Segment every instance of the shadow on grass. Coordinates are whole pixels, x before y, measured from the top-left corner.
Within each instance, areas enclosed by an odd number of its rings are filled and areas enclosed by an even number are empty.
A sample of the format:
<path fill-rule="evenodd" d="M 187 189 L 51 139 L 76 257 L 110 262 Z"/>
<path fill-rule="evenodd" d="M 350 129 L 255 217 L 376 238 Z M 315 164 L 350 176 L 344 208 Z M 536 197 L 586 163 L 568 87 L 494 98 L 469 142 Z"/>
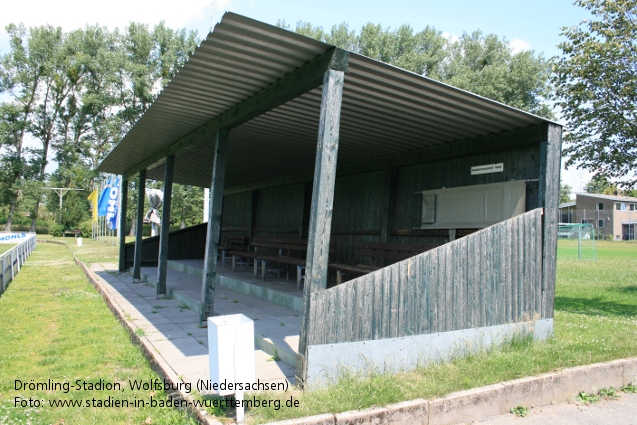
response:
<path fill-rule="evenodd" d="M 555 309 L 566 312 L 594 316 L 619 317 L 629 317 L 627 318 L 637 317 L 637 305 L 633 304 L 625 304 L 612 301 L 606 301 L 599 298 L 594 298 L 590 299 L 586 298 L 560 297 L 555 297 Z M 633 286 L 626 288 L 616 288 L 619 289 L 624 289 L 634 294 L 635 290 Z"/>
<path fill-rule="evenodd" d="M 615 287 L 611 289 L 614 292 L 622 293 L 627 294 L 633 294 L 637 295 L 637 285 L 633 285 L 629 286 Z"/>

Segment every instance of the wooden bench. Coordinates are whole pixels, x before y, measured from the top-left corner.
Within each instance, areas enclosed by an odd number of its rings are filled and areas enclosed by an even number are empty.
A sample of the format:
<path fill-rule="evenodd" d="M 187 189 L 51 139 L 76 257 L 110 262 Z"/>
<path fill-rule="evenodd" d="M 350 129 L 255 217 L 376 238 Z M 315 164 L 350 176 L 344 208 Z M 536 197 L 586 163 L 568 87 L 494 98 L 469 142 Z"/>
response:
<path fill-rule="evenodd" d="M 261 274 L 262 280 L 265 280 L 267 272 L 272 272 L 276 273 L 280 276 L 280 272 L 285 272 L 287 280 L 289 277 L 289 266 L 296 266 L 296 273 L 297 287 L 299 290 L 305 269 L 307 246 L 307 240 L 297 239 L 279 239 L 277 240 L 271 240 L 253 241 L 262 249 L 269 248 L 275 251 L 269 254 L 263 254 L 255 260 L 261 262 Z M 283 268 L 278 266 L 286 266 Z"/>
<path fill-rule="evenodd" d="M 292 265 L 297 267 L 297 286 L 300 286 L 300 277 L 305 267 L 305 258 L 295 258 L 292 253 L 305 252 L 307 249 L 307 241 L 299 239 L 257 238 L 253 238 L 248 246 L 253 250 L 231 250 L 226 253 L 232 256 L 232 269 L 235 270 L 237 265 L 244 260 L 253 260 L 253 272 L 255 279 L 261 268 L 261 276 L 264 281 L 267 272 L 276 272 L 280 277 L 281 272 L 285 272 L 289 280 L 289 269 L 275 268 L 271 267 L 272 264 L 287 265 Z"/>
<path fill-rule="evenodd" d="M 363 242 L 359 244 L 357 255 L 360 259 L 365 258 L 369 258 L 371 264 L 365 264 L 351 265 L 336 263 L 330 263 L 328 268 L 336 270 L 336 283 L 339 284 L 343 282 L 343 277 L 348 274 L 357 275 L 363 275 L 374 271 L 384 267 L 387 260 L 391 263 L 401 261 L 436 247 L 437 246 L 431 245 L 397 244 L 372 242 Z"/>
<path fill-rule="evenodd" d="M 242 236 L 227 236 L 222 244 L 219 249 L 221 256 L 221 264 L 225 264 L 228 257 L 228 251 L 243 251 L 247 246 L 248 237 Z"/>
<path fill-rule="evenodd" d="M 63 238 L 64 237 L 68 235 L 74 235 L 72 236 L 77 237 L 82 234 L 80 230 L 64 230 L 63 234 Z"/>

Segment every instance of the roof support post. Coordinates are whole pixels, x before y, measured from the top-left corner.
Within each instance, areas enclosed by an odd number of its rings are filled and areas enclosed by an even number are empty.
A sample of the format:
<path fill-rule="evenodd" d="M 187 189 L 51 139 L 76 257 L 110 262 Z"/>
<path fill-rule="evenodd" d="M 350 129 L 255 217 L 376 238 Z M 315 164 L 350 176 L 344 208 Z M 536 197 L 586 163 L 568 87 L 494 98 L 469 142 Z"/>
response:
<path fill-rule="evenodd" d="M 328 271 L 328 262 L 332 216 L 339 136 L 340 117 L 344 79 L 344 70 L 328 69 L 324 76 L 322 97 L 312 194 L 306 263 L 306 270 L 304 292 L 304 306 L 300 331 L 299 352 L 299 357 L 296 370 L 297 382 L 304 383 L 307 377 L 306 364 L 310 320 L 309 319 L 311 297 L 312 293 L 325 289 L 327 285 Z"/>
<path fill-rule="evenodd" d="M 222 206 L 229 132 L 227 128 L 217 130 L 215 137 L 215 151 L 213 164 L 207 232 L 205 252 L 203 280 L 202 285 L 202 309 L 200 313 L 200 325 L 205 326 L 208 317 L 213 316 L 214 312 L 214 293 L 216 277 L 217 259 L 221 224 Z"/>
<path fill-rule="evenodd" d="M 146 179 L 146 170 L 144 169 L 139 171 L 138 198 L 136 224 L 136 233 L 135 246 L 134 259 L 133 282 L 141 280 L 142 243 L 143 224 L 144 210 L 145 189 Z"/>
<path fill-rule="evenodd" d="M 398 169 L 395 167 L 389 167 L 386 171 L 386 179 L 387 195 L 386 202 L 383 206 L 381 221 L 381 242 L 385 243 L 389 242 L 394 221 L 396 203 L 397 189 L 397 183 Z"/>
<path fill-rule="evenodd" d="M 560 126 L 553 124 L 549 124 L 547 134 L 546 141 L 540 143 L 540 160 L 539 205 L 544 208 L 543 223 L 542 271 L 541 318 L 546 319 L 553 318 L 554 310 L 554 304 L 556 269 L 558 214 L 561 155 L 562 131 Z"/>
<path fill-rule="evenodd" d="M 171 207 L 171 201 L 174 169 L 175 155 L 170 155 L 166 157 L 165 167 L 164 190 L 164 196 L 162 210 L 160 236 L 159 251 L 158 266 L 157 285 L 156 289 L 158 298 L 164 298 L 166 295 L 166 286 L 167 264 Z"/>
<path fill-rule="evenodd" d="M 119 217 L 119 272 L 124 272 L 126 260 L 125 255 L 125 248 L 126 226 L 126 218 L 128 195 L 128 189 L 129 183 L 127 179 L 122 179 L 121 182 L 120 205 L 118 213 Z"/>

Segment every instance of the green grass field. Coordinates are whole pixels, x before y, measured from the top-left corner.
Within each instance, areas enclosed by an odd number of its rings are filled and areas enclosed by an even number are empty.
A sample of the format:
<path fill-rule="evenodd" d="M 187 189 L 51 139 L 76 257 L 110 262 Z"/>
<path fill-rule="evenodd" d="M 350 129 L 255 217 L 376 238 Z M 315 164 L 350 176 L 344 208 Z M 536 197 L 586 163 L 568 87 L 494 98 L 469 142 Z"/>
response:
<path fill-rule="evenodd" d="M 156 402 L 168 400 L 162 391 L 130 389 L 129 381 L 146 381 L 158 378 L 137 346 L 132 343 L 129 336 L 75 263 L 66 246 L 40 243 L 0 300 L 2 323 L 0 327 L 0 424 L 192 424 L 196 423 L 183 412 L 169 407 L 91 407 L 109 399 L 125 401 L 132 406 L 142 400 L 150 404 L 151 396 Z M 90 389 L 90 385 L 101 382 L 121 385 L 121 389 L 116 391 Z M 24 389 L 22 384 L 15 381 L 26 383 L 56 383 L 57 387 L 53 389 L 40 386 L 37 390 Z M 50 403 L 58 401 L 80 402 L 82 407 L 50 407 Z M 80 388 L 64 388 L 64 384 L 77 384 L 79 379 Z"/>
<path fill-rule="evenodd" d="M 597 241 L 597 260 L 578 260 L 570 243 L 559 242 L 555 313 L 555 336 L 546 342 L 534 343 L 527 340 L 516 340 L 506 346 L 473 356 L 397 375 L 343 376 L 340 382 L 327 389 L 305 392 L 296 390 L 283 394 L 258 394 L 257 398 L 285 400 L 292 396 L 301 403 L 299 408 L 256 409 L 247 411 L 249 424 L 329 412 L 336 412 L 378 406 L 418 398 L 428 398 L 503 381 L 579 365 L 635 356 L 637 351 L 637 283 L 634 278 L 634 267 L 637 256 L 637 243 Z M 68 250 L 62 246 L 41 243 L 0 302 L 4 323 L 0 330 L 0 424 L 43 423 L 67 424 L 86 423 L 180 424 L 192 421 L 182 413 L 169 408 L 14 408 L 16 396 L 50 399 L 84 399 L 96 392 L 34 392 L 14 390 L 14 379 L 43 381 L 49 378 L 68 381 L 80 379 L 116 382 L 155 377 L 144 358 L 75 264 Z M 83 262 L 117 262 L 118 247 L 84 238 L 82 247 L 77 247 L 74 241 L 65 240 Z M 127 391 L 117 398 L 131 400 L 150 396 L 148 392 Z"/>

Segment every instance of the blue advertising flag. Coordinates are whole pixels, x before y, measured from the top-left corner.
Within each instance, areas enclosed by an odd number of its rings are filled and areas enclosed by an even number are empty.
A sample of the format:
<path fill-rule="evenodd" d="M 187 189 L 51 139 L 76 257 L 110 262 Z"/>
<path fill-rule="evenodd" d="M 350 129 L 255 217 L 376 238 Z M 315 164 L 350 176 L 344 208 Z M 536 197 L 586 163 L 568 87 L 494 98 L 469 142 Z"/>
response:
<path fill-rule="evenodd" d="M 119 202 L 120 182 L 119 178 L 116 178 L 109 189 L 108 196 L 108 203 L 106 215 L 106 219 L 110 230 L 114 230 L 117 229 L 118 207 Z"/>
<path fill-rule="evenodd" d="M 103 189 L 98 202 L 98 216 L 102 217 L 107 215 L 107 212 L 109 203 L 109 193 L 111 188 L 112 182 L 112 178 L 109 178 L 108 182 L 105 188 Z"/>

